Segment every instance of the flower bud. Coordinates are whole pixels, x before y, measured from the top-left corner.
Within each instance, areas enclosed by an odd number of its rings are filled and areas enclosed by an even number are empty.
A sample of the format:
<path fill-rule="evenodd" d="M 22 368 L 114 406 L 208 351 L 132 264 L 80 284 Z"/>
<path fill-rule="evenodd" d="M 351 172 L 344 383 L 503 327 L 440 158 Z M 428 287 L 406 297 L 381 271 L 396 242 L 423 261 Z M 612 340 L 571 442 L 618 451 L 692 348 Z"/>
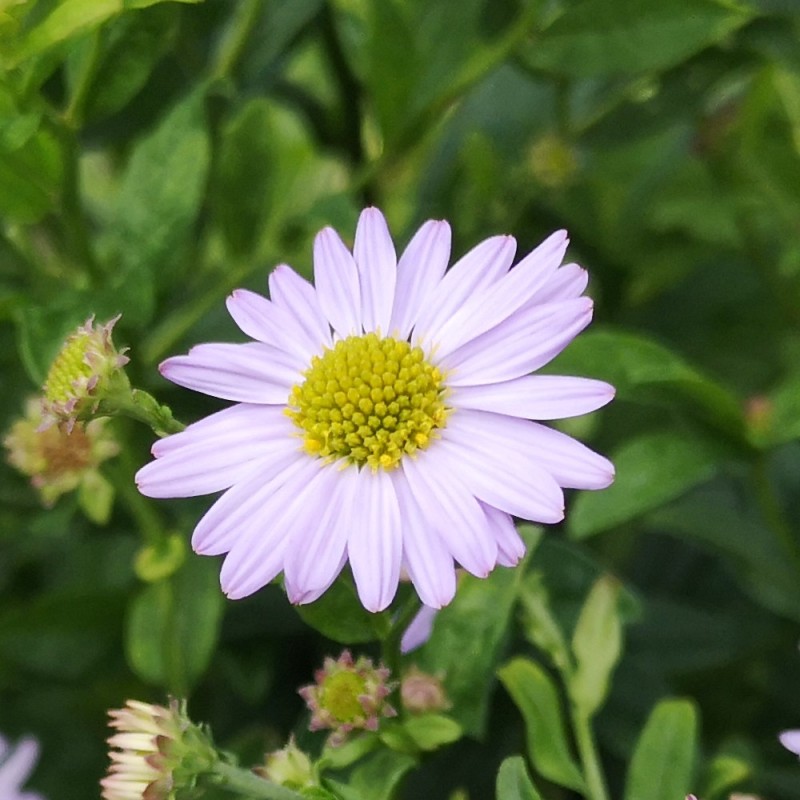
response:
<path fill-rule="evenodd" d="M 298 748 L 292 736 L 285 747 L 267 754 L 263 766 L 254 768 L 254 772 L 260 776 L 276 784 L 293 789 L 300 789 L 315 785 L 312 763 L 307 755 Z"/>
<path fill-rule="evenodd" d="M 43 406 L 45 425 L 59 423 L 71 430 L 77 419 L 88 420 L 96 413 L 100 404 L 110 392 L 119 388 L 130 390 L 127 378 L 121 368 L 130 360 L 114 347 L 111 336 L 112 330 L 119 316 L 104 325 L 95 325 L 93 316 L 67 338 L 51 366 L 43 388 L 44 397 Z"/>
<path fill-rule="evenodd" d="M 413 665 L 402 678 L 400 692 L 403 705 L 406 710 L 412 713 L 426 713 L 447 710 L 451 706 L 440 678 L 422 671 Z"/>
<path fill-rule="evenodd" d="M 184 703 L 174 700 L 166 707 L 129 700 L 124 708 L 109 711 L 110 725 L 116 732 L 109 738 L 111 764 L 106 777 L 101 780 L 102 800 L 171 800 L 177 790 L 194 788 L 199 775 L 210 771 L 217 760 L 217 754 L 207 733 L 188 719 Z"/>
<path fill-rule="evenodd" d="M 391 672 L 385 667 L 375 667 L 371 659 L 361 656 L 354 661 L 350 652 L 346 649 L 337 660 L 326 658 L 322 669 L 315 673 L 315 684 L 303 687 L 299 691 L 312 713 L 309 730 L 331 729 L 329 744 L 335 746 L 342 743 L 350 732 L 357 729 L 374 731 L 378 729 L 380 717 L 396 717 L 396 711 L 386 700 L 392 689 L 388 680 Z"/>

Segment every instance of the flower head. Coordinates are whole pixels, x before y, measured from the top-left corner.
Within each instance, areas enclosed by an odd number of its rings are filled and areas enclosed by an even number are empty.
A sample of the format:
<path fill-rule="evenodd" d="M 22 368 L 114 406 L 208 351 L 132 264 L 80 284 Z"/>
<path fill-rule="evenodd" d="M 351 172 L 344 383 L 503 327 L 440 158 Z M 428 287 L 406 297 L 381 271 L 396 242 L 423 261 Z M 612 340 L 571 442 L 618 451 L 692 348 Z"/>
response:
<path fill-rule="evenodd" d="M 338 659 L 326 658 L 322 669 L 315 673 L 315 683 L 301 688 L 299 692 L 312 712 L 309 728 L 313 730 L 330 729 L 329 743 L 334 746 L 342 743 L 352 730 L 377 730 L 380 717 L 393 717 L 397 712 L 385 701 L 392 689 L 388 681 L 390 673 L 385 667 L 375 667 L 371 659 L 361 655 L 355 662 L 350 652 L 346 649 Z"/>
<path fill-rule="evenodd" d="M 587 274 L 575 264 L 560 266 L 568 244 L 565 231 L 555 233 L 511 269 L 516 247 L 513 237 L 497 236 L 480 243 L 449 269 L 450 229 L 446 221 L 428 221 L 417 231 L 398 261 L 385 220 L 376 208 L 361 212 L 352 253 L 331 228 L 320 231 L 314 243 L 315 287 L 283 265 L 269 275 L 270 298 L 239 289 L 228 298 L 228 309 L 241 330 L 256 341 L 240 344 L 202 344 L 161 364 L 162 373 L 173 382 L 236 403 L 153 445 L 154 460 L 136 475 L 140 491 L 152 497 L 191 496 L 227 490 L 197 525 L 191 542 L 198 554 L 227 554 L 221 573 L 222 588 L 231 599 L 247 596 L 283 573 L 290 601 L 303 604 L 319 598 L 349 561 L 362 604 L 373 612 L 391 604 L 404 568 L 425 605 L 437 609 L 451 601 L 456 588 L 455 563 L 483 578 L 497 565 L 514 566 L 525 552 L 511 515 L 551 524 L 564 518 L 563 487 L 599 489 L 613 481 L 613 465 L 577 441 L 536 421 L 584 414 L 609 402 L 614 388 L 596 380 L 531 374 L 558 354 L 591 320 L 592 301 L 584 296 Z"/>
<path fill-rule="evenodd" d="M 122 352 L 117 350 L 112 341 L 112 329 L 120 317 L 115 318 L 103 325 L 96 325 L 93 316 L 67 338 L 50 367 L 43 389 L 44 396 L 43 405 L 45 424 L 62 423 L 70 430 L 78 419 L 90 419 L 116 379 L 121 380 L 127 388 L 127 379 L 121 369 L 130 360 Z"/>
<path fill-rule="evenodd" d="M 400 691 L 403 707 L 411 713 L 423 713 L 447 710 L 451 706 L 440 677 L 420 671 L 416 666 L 412 666 L 405 674 L 401 681 Z"/>
<path fill-rule="evenodd" d="M 38 759 L 39 751 L 39 746 L 36 740 L 30 737 L 23 738 L 17 743 L 16 747 L 12 747 L 4 737 L 0 736 L 0 799 L 5 800 L 43 800 L 39 794 L 31 792 L 23 791 L 22 787 L 30 775 Z"/>
<path fill-rule="evenodd" d="M 173 700 L 167 708 L 130 699 L 123 708 L 110 711 L 110 726 L 116 731 L 109 739 L 111 764 L 107 775 L 101 781 L 103 800 L 166 800 L 173 797 L 173 790 L 193 786 L 197 776 L 210 769 L 218 757 L 206 733 L 187 718 L 184 706 Z"/>
<path fill-rule="evenodd" d="M 105 427 L 105 420 L 94 420 L 86 424 L 78 423 L 69 428 L 58 426 L 42 427 L 42 408 L 39 399 L 33 398 L 26 403 L 26 416 L 14 423 L 3 441 L 6 448 L 9 463 L 22 473 L 31 478 L 31 484 L 38 490 L 44 506 L 52 506 L 61 495 L 84 486 L 95 487 L 100 479 L 97 469 L 100 463 L 119 453 L 119 446 Z"/>

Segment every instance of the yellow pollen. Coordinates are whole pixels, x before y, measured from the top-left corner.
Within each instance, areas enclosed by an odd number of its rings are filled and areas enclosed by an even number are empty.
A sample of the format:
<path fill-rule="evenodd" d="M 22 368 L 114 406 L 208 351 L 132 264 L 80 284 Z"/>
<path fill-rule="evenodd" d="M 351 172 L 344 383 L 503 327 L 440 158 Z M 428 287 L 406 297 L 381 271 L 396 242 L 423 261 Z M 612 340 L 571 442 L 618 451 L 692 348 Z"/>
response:
<path fill-rule="evenodd" d="M 406 341 L 380 337 L 373 332 L 360 336 L 350 336 L 314 358 L 301 383 L 293 387 L 288 401 L 288 414 L 302 432 L 306 452 L 332 461 L 342 459 L 359 467 L 367 464 L 374 470 L 395 468 L 402 458 L 428 446 L 437 429 L 444 427 L 448 410 L 444 403 L 445 387 L 440 370 L 427 361 L 422 350 Z"/>
<path fill-rule="evenodd" d="M 81 378 L 90 378 L 93 369 L 84 361 L 87 346 L 90 336 L 78 334 L 69 338 L 52 364 L 47 376 L 44 386 L 44 394 L 47 400 L 57 403 L 67 401 L 74 392 L 73 383 Z"/>

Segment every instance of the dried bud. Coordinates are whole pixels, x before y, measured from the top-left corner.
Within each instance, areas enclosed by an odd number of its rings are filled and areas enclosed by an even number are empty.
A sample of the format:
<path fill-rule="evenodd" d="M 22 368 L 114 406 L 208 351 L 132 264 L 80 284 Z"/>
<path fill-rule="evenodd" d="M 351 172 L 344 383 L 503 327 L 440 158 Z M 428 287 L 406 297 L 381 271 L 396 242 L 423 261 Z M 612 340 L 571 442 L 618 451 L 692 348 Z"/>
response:
<path fill-rule="evenodd" d="M 16 421 L 4 439 L 8 462 L 22 473 L 30 477 L 32 485 L 37 489 L 45 506 L 52 506 L 60 495 L 85 486 L 95 493 L 102 488 L 103 480 L 97 469 L 99 464 L 118 453 L 119 447 L 105 427 L 105 420 L 95 420 L 85 425 L 79 423 L 70 429 L 55 426 L 42 428 L 42 406 L 38 399 L 30 399 L 26 405 L 26 416 Z"/>
<path fill-rule="evenodd" d="M 171 800 L 177 790 L 194 787 L 198 776 L 211 770 L 217 759 L 217 754 L 206 732 L 191 722 L 186 714 L 185 704 L 174 700 L 166 707 L 128 700 L 124 708 L 110 711 L 110 726 L 116 731 L 109 739 L 111 764 L 106 777 L 101 780 L 102 800 Z"/>
<path fill-rule="evenodd" d="M 312 763 L 307 755 L 298 748 L 293 736 L 284 748 L 266 754 L 264 766 L 256 767 L 253 772 L 276 784 L 293 789 L 300 789 L 315 785 Z"/>
<path fill-rule="evenodd" d="M 393 717 L 397 712 L 385 701 L 392 689 L 388 681 L 390 673 L 386 667 L 375 667 L 371 659 L 363 656 L 354 661 L 349 651 L 345 649 L 338 660 L 326 658 L 322 669 L 315 673 L 315 684 L 303 687 L 299 691 L 312 713 L 309 730 L 331 729 L 329 744 L 335 746 L 342 743 L 350 732 L 357 729 L 377 730 L 380 717 Z"/>
<path fill-rule="evenodd" d="M 403 705 L 406 710 L 412 713 L 426 713 L 447 710 L 451 706 L 440 678 L 421 671 L 415 665 L 402 677 L 400 692 Z"/>
<path fill-rule="evenodd" d="M 45 424 L 61 423 L 70 431 L 78 419 L 86 420 L 91 418 L 107 395 L 115 389 L 130 390 L 127 378 L 121 368 L 130 360 L 114 347 L 111 336 L 112 330 L 119 317 L 113 319 L 104 325 L 95 325 L 93 316 L 68 337 L 52 364 L 43 387 L 44 397 L 43 404 Z"/>

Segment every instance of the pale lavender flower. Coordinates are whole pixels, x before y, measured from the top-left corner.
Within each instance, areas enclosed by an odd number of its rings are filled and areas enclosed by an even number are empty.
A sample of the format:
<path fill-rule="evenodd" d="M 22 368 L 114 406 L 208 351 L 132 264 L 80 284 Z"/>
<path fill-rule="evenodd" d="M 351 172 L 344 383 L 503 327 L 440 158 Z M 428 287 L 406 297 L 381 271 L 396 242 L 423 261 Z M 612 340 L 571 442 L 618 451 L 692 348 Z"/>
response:
<path fill-rule="evenodd" d="M 37 741 L 31 737 L 25 737 L 18 742 L 16 747 L 12 747 L 6 739 L 0 736 L 0 800 L 43 800 L 40 794 L 22 790 L 23 785 L 28 779 L 36 764 L 39 754 L 39 746 Z"/>
<path fill-rule="evenodd" d="M 614 388 L 598 380 L 531 374 L 557 355 L 591 321 L 592 301 L 584 296 L 587 274 L 575 264 L 560 266 L 568 245 L 565 231 L 555 233 L 511 269 L 517 244 L 511 236 L 487 238 L 448 269 L 451 230 L 445 221 L 426 221 L 398 259 L 383 215 L 372 207 L 360 215 L 352 254 L 331 227 L 320 231 L 314 243 L 315 287 L 284 265 L 269 275 L 270 299 L 239 289 L 228 298 L 228 309 L 241 330 L 256 341 L 243 344 L 202 344 L 161 364 L 162 374 L 177 384 L 236 403 L 153 445 L 155 460 L 137 473 L 139 490 L 151 497 L 183 497 L 227 490 L 196 526 L 191 544 L 199 554 L 227 554 L 221 573 L 222 588 L 231 599 L 250 595 L 283 572 L 290 601 L 307 604 L 322 595 L 349 561 L 362 604 L 372 612 L 387 608 L 394 596 L 404 568 L 425 605 L 438 609 L 452 599 L 456 586 L 454 562 L 483 578 L 497 565 L 515 566 L 525 549 L 511 516 L 552 524 L 564 518 L 563 487 L 599 489 L 612 483 L 614 471 L 609 461 L 567 436 L 535 421 L 586 414 L 610 401 Z"/>
<path fill-rule="evenodd" d="M 434 621 L 438 610 L 424 605 L 423 605 L 408 626 L 403 634 L 401 641 L 401 652 L 408 653 L 422 646 L 429 638 L 432 632 Z"/>
<path fill-rule="evenodd" d="M 788 750 L 796 755 L 800 756 L 800 729 L 782 731 L 778 737 L 781 744 Z"/>

